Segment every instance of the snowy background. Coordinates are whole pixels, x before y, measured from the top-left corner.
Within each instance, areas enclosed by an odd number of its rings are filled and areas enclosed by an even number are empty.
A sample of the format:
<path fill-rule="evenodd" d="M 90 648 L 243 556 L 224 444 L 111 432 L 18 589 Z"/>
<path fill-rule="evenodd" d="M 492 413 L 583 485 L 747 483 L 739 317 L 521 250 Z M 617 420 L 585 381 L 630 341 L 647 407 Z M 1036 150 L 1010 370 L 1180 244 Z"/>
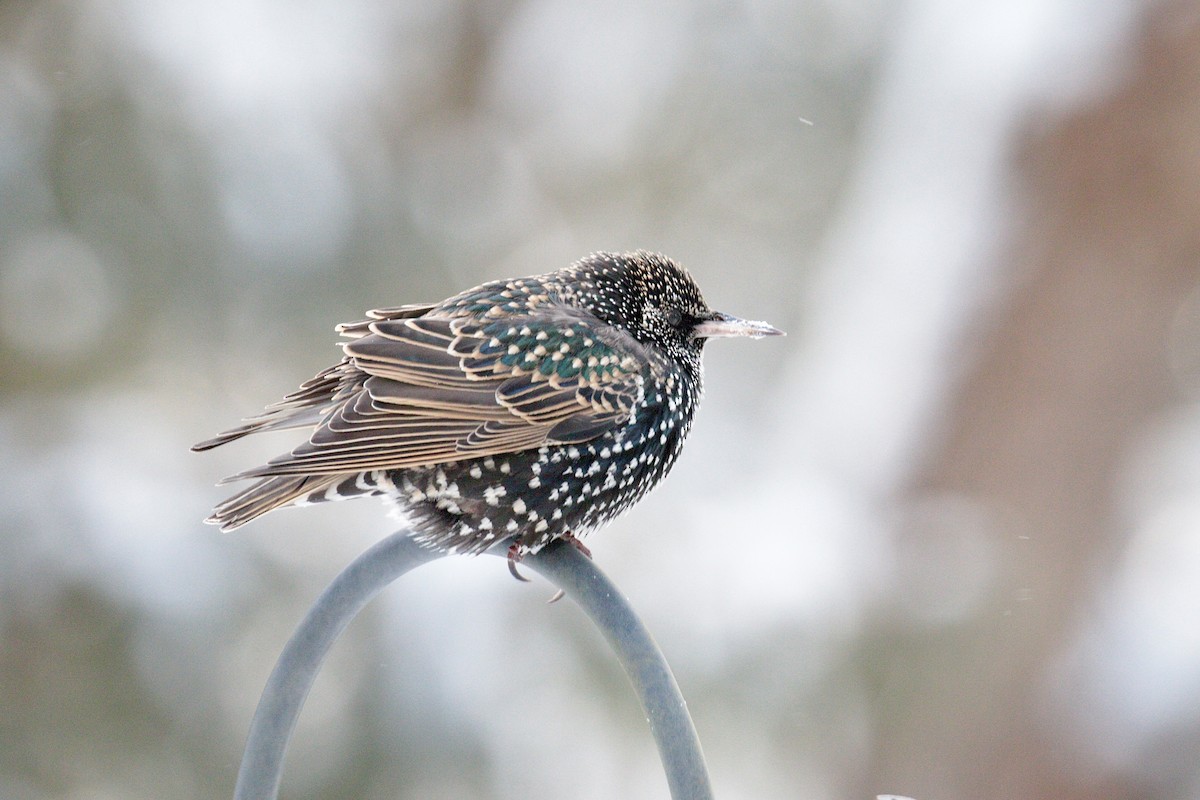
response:
<path fill-rule="evenodd" d="M 689 266 L 714 308 L 780 325 L 789 338 L 715 343 L 706 350 L 708 395 L 681 463 L 663 488 L 588 543 L 655 632 L 690 703 L 719 798 L 865 800 L 891 793 L 923 800 L 1200 798 L 1200 38 L 1200 4 L 1109 0 L 857 0 L 382 2 L 373 0 L 21 0 L 0 5 L 0 772 L 4 800 L 167 800 L 229 797 L 253 707 L 280 648 L 317 593 L 348 561 L 394 527 L 381 503 L 362 501 L 273 514 L 229 536 L 199 523 L 223 493 L 214 480 L 288 449 L 295 435 L 275 434 L 198 456 L 187 447 L 259 409 L 338 357 L 332 327 L 373 307 L 438 299 L 488 279 L 551 271 L 595 249 L 659 249 Z M 282 786 L 285 798 L 666 798 L 652 739 L 617 663 L 580 613 L 543 583 L 516 584 L 497 558 L 451 559 L 421 569 L 385 592 L 339 641 L 302 715 Z"/>

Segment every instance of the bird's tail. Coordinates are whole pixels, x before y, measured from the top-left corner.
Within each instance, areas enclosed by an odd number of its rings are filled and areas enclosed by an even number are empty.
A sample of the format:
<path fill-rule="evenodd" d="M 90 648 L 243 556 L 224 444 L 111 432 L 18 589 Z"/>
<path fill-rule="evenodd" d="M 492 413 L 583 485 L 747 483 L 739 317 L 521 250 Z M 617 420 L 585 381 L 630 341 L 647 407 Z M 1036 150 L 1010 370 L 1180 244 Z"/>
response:
<path fill-rule="evenodd" d="M 192 446 L 192 451 L 204 451 L 241 438 L 252 433 L 316 426 L 334 404 L 353 393 L 366 378 L 345 359 L 340 363 L 327 368 L 280 401 L 269 405 L 263 413 L 245 420 L 243 424 Z"/>
<path fill-rule="evenodd" d="M 376 494 L 380 494 L 379 482 L 387 480 L 381 471 L 328 475 L 289 475 L 264 478 L 219 504 L 205 522 L 219 526 L 222 531 L 231 531 L 274 509 Z"/>

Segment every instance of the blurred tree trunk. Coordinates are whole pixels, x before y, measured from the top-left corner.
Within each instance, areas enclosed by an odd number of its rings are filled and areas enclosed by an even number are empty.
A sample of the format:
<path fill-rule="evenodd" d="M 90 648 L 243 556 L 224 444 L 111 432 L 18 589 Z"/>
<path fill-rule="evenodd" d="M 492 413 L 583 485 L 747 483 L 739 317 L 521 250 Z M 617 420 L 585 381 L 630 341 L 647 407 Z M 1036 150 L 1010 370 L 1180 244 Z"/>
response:
<path fill-rule="evenodd" d="M 1017 278 L 1013 293 L 948 407 L 942 436 L 909 490 L 913 497 L 950 492 L 1011 512 L 1028 540 L 1018 542 L 1010 528 L 995 545 L 1005 555 L 1003 589 L 1021 588 L 1022 598 L 1000 598 L 975 620 L 929 648 L 906 670 L 902 718 L 885 721 L 873 777 L 880 787 L 925 800 L 1138 797 L 1148 792 L 1120 776 L 1063 774 L 1062 745 L 1046 729 L 1042 679 L 1083 615 L 1079 599 L 1090 597 L 1119 554 L 1125 535 L 1114 493 L 1128 448 L 1150 419 L 1176 399 L 1168 359 L 1169 333 L 1181 303 L 1200 278 L 1200 31 L 1195 15 L 1160 7 L 1142 31 L 1127 78 L 1095 103 L 1027 136 L 1019 153 L 1020 205 L 1025 219 L 1006 258 Z"/>

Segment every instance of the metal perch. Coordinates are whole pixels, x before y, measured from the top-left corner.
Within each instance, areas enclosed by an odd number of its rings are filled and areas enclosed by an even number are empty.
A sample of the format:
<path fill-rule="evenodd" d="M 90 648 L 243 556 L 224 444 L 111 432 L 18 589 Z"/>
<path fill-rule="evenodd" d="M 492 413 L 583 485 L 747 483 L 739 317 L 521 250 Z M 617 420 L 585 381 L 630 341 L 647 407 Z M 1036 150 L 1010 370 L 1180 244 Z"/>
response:
<path fill-rule="evenodd" d="M 377 543 L 343 570 L 323 592 L 285 646 L 266 685 L 251 724 L 234 794 L 234 800 L 275 800 L 278 794 L 284 755 L 300 711 L 324 659 L 335 640 L 362 608 L 380 591 L 408 571 L 444 554 L 418 546 L 404 530 Z M 711 800 L 712 792 L 700 744 L 685 703 L 664 657 L 626 599 L 600 570 L 574 546 L 558 540 L 522 561 L 572 598 L 603 633 L 632 682 L 645 711 L 660 754 L 673 800 Z M 501 546 L 489 552 L 503 556 L 507 550 Z"/>

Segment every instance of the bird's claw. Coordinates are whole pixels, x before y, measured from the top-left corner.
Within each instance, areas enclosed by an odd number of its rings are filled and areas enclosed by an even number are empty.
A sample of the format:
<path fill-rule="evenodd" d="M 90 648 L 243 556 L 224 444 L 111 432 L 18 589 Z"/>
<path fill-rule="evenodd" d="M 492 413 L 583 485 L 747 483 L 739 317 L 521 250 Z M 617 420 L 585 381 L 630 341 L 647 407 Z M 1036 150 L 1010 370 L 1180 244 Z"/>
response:
<path fill-rule="evenodd" d="M 567 531 L 561 538 L 571 544 L 585 556 L 589 559 L 592 559 L 592 554 L 589 548 L 577 537 L 570 531 Z"/>
<path fill-rule="evenodd" d="M 571 544 L 585 556 L 589 559 L 592 559 L 592 554 L 589 548 L 577 537 L 572 532 L 568 531 L 560 538 Z M 547 602 L 547 604 L 552 604 L 562 599 L 565 595 L 565 590 L 559 589 Z"/>
<path fill-rule="evenodd" d="M 524 554 L 518 544 L 514 542 L 507 550 L 507 561 L 510 574 L 519 581 L 530 583 L 530 579 L 521 574 L 516 565 L 523 560 Z M 589 559 L 593 558 L 589 548 L 571 532 L 567 531 L 561 538 L 572 545 Z M 565 595 L 565 591 L 560 589 L 546 602 L 550 604 L 555 603 Z"/>
<path fill-rule="evenodd" d="M 512 576 L 516 579 L 523 582 L 530 582 L 530 579 L 522 575 L 517 569 L 517 565 L 523 558 L 523 554 L 520 549 L 518 544 L 514 543 L 508 548 L 507 555 L 508 568 Z"/>

